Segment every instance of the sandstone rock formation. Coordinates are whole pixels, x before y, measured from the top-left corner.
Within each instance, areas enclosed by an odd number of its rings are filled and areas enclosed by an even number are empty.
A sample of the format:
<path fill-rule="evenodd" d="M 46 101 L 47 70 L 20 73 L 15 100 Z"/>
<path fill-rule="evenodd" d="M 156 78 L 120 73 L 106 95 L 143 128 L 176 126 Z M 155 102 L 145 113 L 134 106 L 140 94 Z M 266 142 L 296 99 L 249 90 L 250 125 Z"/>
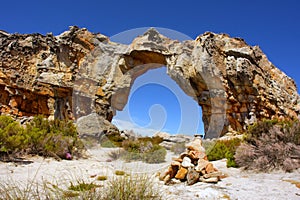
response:
<path fill-rule="evenodd" d="M 29 116 L 39 114 L 52 118 L 79 118 L 96 112 L 104 120 L 110 122 L 116 110 L 122 110 L 127 102 L 131 86 L 136 78 L 150 69 L 166 66 L 170 77 L 175 80 L 185 93 L 193 97 L 202 108 L 206 137 L 216 137 L 231 130 L 240 131 L 245 130 L 247 125 L 265 117 L 269 119 L 276 117 L 284 119 L 295 119 L 299 117 L 300 107 L 300 101 L 294 81 L 273 65 L 258 46 L 250 46 L 240 38 L 231 38 L 225 34 L 204 33 L 194 40 L 181 42 L 170 39 L 160 34 L 154 29 L 150 29 L 143 35 L 138 37 L 129 45 L 120 44 L 112 42 L 104 35 L 91 33 L 85 29 L 72 27 L 67 31 L 57 36 L 50 34 L 45 36 L 38 34 L 10 34 L 0 31 L 0 112 L 18 116 Z"/>

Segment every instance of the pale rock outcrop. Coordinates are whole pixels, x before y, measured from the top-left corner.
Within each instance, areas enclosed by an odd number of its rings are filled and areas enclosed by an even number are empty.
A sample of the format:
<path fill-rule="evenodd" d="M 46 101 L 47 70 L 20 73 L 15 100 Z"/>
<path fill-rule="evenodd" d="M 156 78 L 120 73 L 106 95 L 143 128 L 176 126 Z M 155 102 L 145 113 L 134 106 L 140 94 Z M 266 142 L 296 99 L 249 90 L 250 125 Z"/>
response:
<path fill-rule="evenodd" d="M 112 42 L 104 35 L 91 33 L 87 30 L 74 27 L 58 36 L 34 34 L 11 34 L 0 31 L 0 112 L 17 116 L 29 116 L 41 114 L 51 118 L 64 118 L 77 119 L 95 112 L 104 119 L 110 122 L 116 110 L 122 110 L 127 102 L 131 86 L 136 78 L 150 69 L 166 66 L 168 75 L 175 80 L 185 93 L 193 98 L 202 107 L 203 119 L 206 137 L 217 137 L 229 131 L 243 131 L 250 124 L 258 120 L 275 118 L 286 119 L 299 119 L 300 107 L 300 101 L 295 82 L 272 64 L 258 46 L 251 47 L 243 40 L 239 38 L 232 38 L 225 34 L 218 34 L 207 32 L 199 36 L 194 40 L 180 42 L 166 37 L 160 34 L 154 29 L 150 29 L 145 33 L 137 38 L 129 45 L 120 44 Z"/>

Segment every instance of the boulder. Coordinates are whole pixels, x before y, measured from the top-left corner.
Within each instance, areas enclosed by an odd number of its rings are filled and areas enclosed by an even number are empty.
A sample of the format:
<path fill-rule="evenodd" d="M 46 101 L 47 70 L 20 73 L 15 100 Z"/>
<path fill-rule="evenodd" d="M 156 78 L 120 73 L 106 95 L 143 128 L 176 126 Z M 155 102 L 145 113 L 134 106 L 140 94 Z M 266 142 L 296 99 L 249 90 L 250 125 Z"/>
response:
<path fill-rule="evenodd" d="M 78 132 L 80 137 L 83 138 L 87 137 L 94 138 L 98 140 L 102 137 L 106 135 L 115 134 L 119 134 L 119 132 L 118 128 L 102 117 L 96 114 L 97 113 L 93 113 L 86 116 L 81 117 L 78 119 L 76 123 Z"/>

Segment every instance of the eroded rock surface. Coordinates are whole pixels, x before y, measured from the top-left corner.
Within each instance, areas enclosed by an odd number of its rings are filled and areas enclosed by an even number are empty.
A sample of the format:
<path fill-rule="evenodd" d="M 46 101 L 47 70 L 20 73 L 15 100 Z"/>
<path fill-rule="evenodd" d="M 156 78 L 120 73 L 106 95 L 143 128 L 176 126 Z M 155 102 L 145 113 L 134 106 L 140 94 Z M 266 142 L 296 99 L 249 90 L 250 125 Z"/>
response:
<path fill-rule="evenodd" d="M 107 121 L 111 121 L 116 110 L 122 110 L 127 102 L 131 86 L 136 78 L 150 69 L 166 66 L 168 75 L 175 80 L 185 93 L 194 98 L 202 108 L 206 137 L 217 137 L 231 130 L 238 131 L 245 130 L 246 126 L 260 119 L 267 118 L 295 119 L 299 117 L 300 109 L 300 101 L 295 82 L 272 64 L 258 46 L 250 46 L 240 38 L 232 38 L 225 34 L 204 33 L 194 40 L 180 42 L 166 37 L 160 34 L 154 29 L 150 29 L 143 35 L 138 37 L 129 45 L 113 43 L 104 35 L 91 33 L 85 29 L 71 26 L 69 30 L 57 36 L 34 34 L 10 34 L 0 31 L 0 112 L 18 116 L 29 116 L 39 114 L 52 118 L 68 118 L 77 119 L 95 112 Z"/>

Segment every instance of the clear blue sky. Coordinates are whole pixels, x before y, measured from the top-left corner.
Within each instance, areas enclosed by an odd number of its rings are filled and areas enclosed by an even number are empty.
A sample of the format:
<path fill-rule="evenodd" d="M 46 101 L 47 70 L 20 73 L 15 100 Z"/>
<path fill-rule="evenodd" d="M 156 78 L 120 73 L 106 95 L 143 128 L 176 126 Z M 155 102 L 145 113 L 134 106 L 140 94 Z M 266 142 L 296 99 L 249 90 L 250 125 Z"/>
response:
<path fill-rule="evenodd" d="M 281 1 L 277 0 L 269 1 L 258 0 L 246 1 L 241 0 L 197 1 L 164 1 L 160 0 L 144 1 L 141 0 L 137 1 L 64 1 L 60 0 L 44 1 L 29 1 L 5 1 L 1 2 L 0 20 L 0 29 L 10 32 L 29 33 L 38 32 L 44 34 L 48 32 L 52 32 L 56 35 L 68 29 L 68 25 L 75 25 L 88 28 L 91 32 L 100 32 L 108 36 L 112 36 L 126 30 L 142 27 L 160 27 L 172 29 L 181 32 L 194 39 L 198 35 L 208 31 L 219 33 L 227 33 L 233 37 L 242 37 L 249 45 L 259 45 L 272 63 L 294 79 L 300 87 L 300 54 L 299 50 L 300 40 L 300 1 L 296 0 L 289 0 Z"/>

